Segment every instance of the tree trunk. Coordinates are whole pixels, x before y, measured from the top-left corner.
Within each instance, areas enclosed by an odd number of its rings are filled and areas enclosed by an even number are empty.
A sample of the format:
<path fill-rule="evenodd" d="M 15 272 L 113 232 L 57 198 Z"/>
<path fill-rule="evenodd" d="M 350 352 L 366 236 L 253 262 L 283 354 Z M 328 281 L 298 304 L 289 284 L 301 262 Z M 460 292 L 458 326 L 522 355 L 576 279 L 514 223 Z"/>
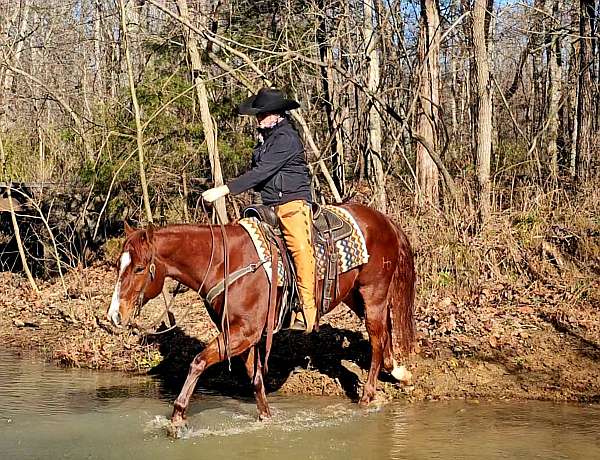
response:
<path fill-rule="evenodd" d="M 479 190 L 479 210 L 482 224 L 488 220 L 491 210 L 491 189 L 490 174 L 492 137 L 492 103 L 491 82 L 489 68 L 489 61 L 487 49 L 487 35 L 486 24 L 490 24 L 485 19 L 488 14 L 486 0 L 474 0 L 472 21 L 473 27 L 474 62 L 476 67 L 477 115 L 476 144 L 476 161 Z"/>
<path fill-rule="evenodd" d="M 148 222 L 153 223 L 152 211 L 150 205 L 148 190 L 145 172 L 143 129 L 141 121 L 141 113 L 135 86 L 133 65 L 131 60 L 128 42 L 128 35 L 124 0 L 119 0 L 121 17 L 121 23 L 123 38 L 122 42 L 124 47 L 126 65 L 130 92 L 134 108 L 134 112 L 136 127 L 136 136 L 140 176 L 140 180 L 142 191 L 144 206 Z"/>
<path fill-rule="evenodd" d="M 95 71 L 96 75 L 94 84 L 94 88 L 99 101 L 102 103 L 105 96 L 106 87 L 105 87 L 103 71 L 104 67 L 103 51 L 101 47 L 102 43 L 102 5 L 100 0 L 94 0 L 93 16 L 94 24 L 94 55 Z"/>
<path fill-rule="evenodd" d="M 369 107 L 369 146 L 368 157 L 369 175 L 374 191 L 374 199 L 376 208 L 382 212 L 386 212 L 387 204 L 385 185 L 385 178 L 382 159 L 382 138 L 381 117 L 373 101 L 368 101 Z M 367 47 L 366 51 L 369 64 L 368 69 L 368 91 L 372 94 L 376 94 L 379 89 L 380 77 L 380 63 L 378 46 L 379 38 L 375 31 L 375 22 L 377 19 L 377 0 L 370 0 L 364 4 L 364 30 L 365 40 Z"/>
<path fill-rule="evenodd" d="M 4 40 L 7 45 L 9 42 L 9 37 L 8 32 L 12 24 L 20 17 L 17 36 L 17 43 L 12 53 L 12 64 L 17 67 L 25 43 L 24 36 L 28 21 L 30 9 L 30 0 L 24 0 L 19 8 L 15 8 L 14 14 L 6 24 L 2 24 L 6 28 L 0 32 L 6 32 L 6 37 L 0 36 Z M 8 95 L 12 90 L 14 78 L 14 73 L 9 67 L 3 66 L 0 69 L 0 121 L 2 127 L 7 128 L 9 109 Z"/>
<path fill-rule="evenodd" d="M 595 0 L 580 0 L 579 9 L 579 44 L 577 98 L 577 134 L 575 143 L 576 147 L 575 172 L 577 178 L 582 179 L 588 177 L 592 158 L 592 138 L 594 105 L 592 86 L 593 51 L 593 34 L 595 18 Z"/>
<path fill-rule="evenodd" d="M 330 150 L 332 161 L 332 176 L 337 188 L 342 196 L 345 192 L 344 149 L 340 129 L 334 108 L 334 104 L 336 99 L 336 84 L 333 71 L 331 64 L 332 60 L 331 46 L 328 42 L 328 24 L 329 16 L 323 0 L 320 0 L 319 6 L 322 17 L 320 21 L 316 36 L 319 49 L 319 56 L 322 61 L 331 65 L 320 67 L 321 75 L 321 83 L 323 94 L 324 103 L 323 103 L 327 119 L 328 129 L 331 136 Z"/>
<path fill-rule="evenodd" d="M 14 207 L 14 203 L 11 192 L 12 183 L 12 178 L 8 177 L 6 156 L 2 137 L 3 133 L 0 131 L 0 179 L 4 180 L 8 183 L 7 192 L 7 200 L 11 217 L 11 222 L 13 229 L 14 236 L 16 240 L 19 254 L 24 271 L 29 282 L 34 292 L 39 293 L 39 289 L 35 281 L 29 268 L 25 253 L 25 250 L 22 241 Z"/>
<path fill-rule="evenodd" d="M 458 72 L 456 62 L 456 58 L 450 51 L 449 56 L 450 61 L 451 81 L 451 86 L 449 96 L 450 96 L 451 116 L 451 131 L 452 139 L 456 139 L 458 132 L 458 109 L 457 100 L 459 92 L 458 77 Z"/>
<path fill-rule="evenodd" d="M 215 186 L 223 185 L 223 179 L 221 166 L 218 149 L 216 128 L 210 112 L 208 94 L 203 77 L 206 75 L 206 71 L 203 67 L 199 48 L 196 36 L 186 27 L 185 32 L 186 45 L 190 59 L 192 77 L 196 88 L 196 95 L 198 99 L 200 110 L 200 114 L 205 136 L 213 180 Z M 228 223 L 226 208 L 225 198 L 219 198 L 215 203 L 215 209 L 221 223 Z M 188 22 L 192 23 L 188 7 L 187 0 L 177 0 L 177 4 L 180 16 Z M 207 28 L 204 23 L 202 29 Z"/>
<path fill-rule="evenodd" d="M 577 114 L 578 116 L 578 82 L 579 54 L 579 39 L 574 33 L 569 39 L 569 51 L 567 89 L 568 98 L 566 96 L 568 123 L 564 132 L 565 137 L 569 140 L 569 173 L 572 179 L 576 178 L 577 155 L 578 121 Z M 579 8 L 571 8 L 571 28 L 579 22 Z"/>
<path fill-rule="evenodd" d="M 530 110 L 532 122 L 530 128 L 529 137 L 534 138 L 543 129 L 544 123 L 544 116 L 545 100 L 543 80 L 544 45 L 545 31 L 545 0 L 534 0 L 531 22 L 531 27 L 533 31 L 531 38 L 532 45 L 530 51 L 532 58 L 532 73 L 530 106 Z"/>
<path fill-rule="evenodd" d="M 547 50 L 548 72 L 547 92 L 548 98 L 548 115 L 547 151 L 547 157 L 550 162 L 550 170 L 552 178 L 556 181 L 558 176 L 558 150 L 557 143 L 559 124 L 559 107 L 562 96 L 561 53 L 560 38 L 555 34 L 547 33 L 547 39 L 548 43 Z M 560 21 L 559 13 L 562 7 L 562 0 L 546 0 L 546 12 L 550 18 L 554 18 L 554 23 L 550 30 L 555 30 L 556 20 Z"/>
<path fill-rule="evenodd" d="M 421 0 L 421 20 L 419 42 L 420 79 L 419 92 L 419 105 L 417 119 L 417 133 L 424 138 L 433 150 L 437 151 L 438 147 L 437 125 L 439 114 L 439 73 L 440 31 L 439 6 L 437 0 Z M 439 173 L 436 165 L 421 141 L 416 144 L 416 171 L 418 186 L 416 192 L 416 203 L 421 206 L 428 204 L 437 207 L 439 200 Z"/>
<path fill-rule="evenodd" d="M 134 76 L 139 74 L 143 60 L 140 35 L 141 29 L 141 6 L 143 2 L 136 0 L 120 0 L 123 8 L 122 11 L 127 29 L 127 46 L 129 49 L 130 58 L 129 63 L 133 70 Z M 127 63 L 121 63 L 125 67 L 122 69 L 123 73 L 128 72 Z"/>

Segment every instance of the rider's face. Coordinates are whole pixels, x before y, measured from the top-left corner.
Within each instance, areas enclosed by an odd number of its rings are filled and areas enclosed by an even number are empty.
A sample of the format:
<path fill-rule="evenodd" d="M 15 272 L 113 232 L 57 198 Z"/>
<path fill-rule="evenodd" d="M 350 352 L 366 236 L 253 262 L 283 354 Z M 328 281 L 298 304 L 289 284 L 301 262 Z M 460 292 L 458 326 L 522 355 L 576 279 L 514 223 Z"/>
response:
<path fill-rule="evenodd" d="M 259 128 L 268 128 L 273 126 L 279 119 L 280 115 L 276 113 L 272 113 L 266 112 L 268 113 L 261 113 L 256 115 L 257 122 Z"/>

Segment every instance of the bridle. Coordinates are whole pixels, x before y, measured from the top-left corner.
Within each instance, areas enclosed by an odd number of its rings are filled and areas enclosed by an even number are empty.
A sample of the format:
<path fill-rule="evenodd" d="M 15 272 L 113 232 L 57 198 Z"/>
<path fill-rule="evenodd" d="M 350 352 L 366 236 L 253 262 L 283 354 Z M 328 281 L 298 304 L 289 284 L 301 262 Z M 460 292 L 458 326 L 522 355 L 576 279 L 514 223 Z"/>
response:
<path fill-rule="evenodd" d="M 180 291 L 181 283 L 178 281 L 171 298 L 168 302 L 164 292 L 164 285 L 162 292 L 164 307 L 162 314 L 154 321 L 147 326 L 135 325 L 141 334 L 147 336 L 156 336 L 168 333 L 177 327 L 177 323 L 171 313 L 170 309 L 175 297 Z M 153 243 L 148 242 L 151 248 L 151 255 L 149 263 L 145 271 L 145 278 L 143 286 L 137 296 L 134 312 L 134 318 L 138 317 L 141 312 L 146 289 L 151 282 L 153 282 L 156 276 L 156 249 Z M 211 239 L 211 252 L 208 265 L 199 288 L 197 291 L 198 295 L 205 300 L 200 293 L 205 285 L 214 260 L 215 242 L 215 238 L 213 226 L 209 224 Z M 158 331 L 157 328 L 166 316 L 170 324 L 169 327 Z M 224 238 L 224 249 L 227 255 L 227 239 L 223 224 L 221 223 L 221 228 Z M 206 219 L 211 222 L 203 200 L 202 207 Z M 191 302 L 184 313 L 183 318 L 187 316 L 192 306 Z M 226 271 L 228 271 L 228 257 L 226 257 Z M 226 348 L 229 352 L 228 340 L 226 340 L 227 344 Z M 227 319 L 227 330 L 229 330 L 228 317 Z M 224 315 L 226 315 L 226 299 Z M 225 299 L 228 297 L 225 293 Z"/>
<path fill-rule="evenodd" d="M 179 291 L 180 284 L 179 282 L 170 301 L 168 303 L 163 290 L 162 293 L 165 307 L 160 316 L 148 326 L 142 326 L 136 323 L 135 326 L 142 335 L 150 336 L 151 335 L 160 335 L 168 332 L 174 329 L 177 325 L 175 321 L 171 322 L 170 308 L 177 292 Z M 137 318 L 140 314 L 142 308 L 146 290 L 151 282 L 155 281 L 156 275 L 156 250 L 153 244 L 151 244 L 151 256 L 144 275 L 145 277 L 143 285 L 138 294 L 137 297 L 134 310 L 133 318 Z M 165 317 L 166 316 L 170 324 L 168 328 L 157 331 L 156 329 L 161 323 Z"/>
<path fill-rule="evenodd" d="M 223 337 L 224 358 L 228 360 L 229 370 L 231 370 L 230 330 L 228 308 L 228 295 L 229 285 L 246 274 L 255 271 L 265 263 L 267 259 L 254 263 L 230 273 L 229 248 L 228 238 L 224 223 L 218 216 L 219 225 L 223 242 L 223 254 L 224 270 L 223 279 L 210 289 L 204 297 L 201 293 L 205 285 L 214 261 L 215 249 L 215 236 L 214 225 L 208 224 L 211 237 L 211 251 L 209 261 L 203 278 L 197 292 L 207 305 L 211 306 L 218 295 L 223 294 L 223 302 L 221 316 L 221 330 Z M 167 301 L 164 291 L 164 279 L 163 281 L 162 292 L 165 308 L 161 315 L 148 326 L 142 326 L 136 323 L 132 324 L 141 336 L 155 336 L 167 333 L 177 327 L 177 323 L 170 311 L 171 305 L 182 284 L 178 281 L 170 301 Z M 151 253 L 149 262 L 144 270 L 144 282 L 137 296 L 135 304 L 133 318 L 137 318 L 141 312 L 147 287 L 156 279 L 157 269 L 157 253 L 154 242 L 148 241 Z M 269 324 L 273 323 L 272 312 L 276 311 L 270 307 L 276 297 L 277 289 L 277 281 L 272 281 L 269 297 Z M 277 278 L 277 263 L 276 248 L 272 246 L 273 257 L 272 262 L 274 269 L 273 280 Z M 272 324 L 271 333 L 267 332 L 267 344 L 265 364 L 268 358 L 272 340 Z M 166 315 L 170 326 L 158 332 L 157 327 L 161 324 Z M 182 317 L 187 316 L 194 303 L 190 302 Z M 205 215 L 210 223 L 209 216 L 203 200 L 202 207 Z"/>
<path fill-rule="evenodd" d="M 229 326 L 228 307 L 228 289 L 231 282 L 229 278 L 229 262 L 228 239 L 224 224 L 217 212 L 217 216 L 223 240 L 224 260 L 224 275 L 223 284 L 224 298 L 223 309 L 221 319 L 221 330 L 223 333 L 225 354 L 228 360 L 231 371 L 231 355 L 229 339 L 230 330 Z M 153 322 L 148 326 L 135 325 L 141 334 L 147 336 L 155 336 L 164 334 L 174 329 L 177 325 L 176 321 L 171 321 L 170 308 L 177 293 L 178 293 L 181 283 L 178 282 L 177 286 L 173 292 L 172 297 L 168 303 L 164 293 L 164 285 L 162 293 L 165 307 L 161 315 Z M 134 312 L 134 318 L 138 317 L 141 312 L 146 289 L 151 282 L 153 282 L 156 276 L 156 249 L 153 243 L 148 242 L 151 248 L 151 256 L 150 261 L 145 271 L 145 277 L 143 286 L 137 297 Z M 213 225 L 209 223 L 209 227 L 211 236 L 211 252 L 209 262 L 200 286 L 197 291 L 198 295 L 207 303 L 207 298 L 202 297 L 201 293 L 207 279 L 214 260 L 215 244 L 215 237 Z M 156 329 L 161 323 L 166 315 L 170 325 L 168 328 L 157 331 Z M 202 209 L 206 218 L 210 223 L 210 217 L 203 200 L 202 202 Z M 190 303 L 184 315 L 184 318 L 189 312 L 192 304 Z"/>
<path fill-rule="evenodd" d="M 150 262 L 145 270 L 145 276 L 144 283 L 142 288 L 138 294 L 135 306 L 134 317 L 136 317 L 140 314 L 146 289 L 151 282 L 153 282 L 156 276 L 156 265 L 155 261 L 156 257 L 156 250 L 153 244 L 152 246 Z"/>

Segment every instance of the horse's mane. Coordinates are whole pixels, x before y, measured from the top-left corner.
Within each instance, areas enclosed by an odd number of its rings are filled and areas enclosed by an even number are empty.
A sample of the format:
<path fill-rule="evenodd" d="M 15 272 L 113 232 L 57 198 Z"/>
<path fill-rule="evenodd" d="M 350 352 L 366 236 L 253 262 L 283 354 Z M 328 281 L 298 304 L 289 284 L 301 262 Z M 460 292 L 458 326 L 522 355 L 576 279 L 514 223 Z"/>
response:
<path fill-rule="evenodd" d="M 183 233 L 199 233 L 211 228 L 212 226 L 216 236 L 220 234 L 220 226 L 212 224 L 201 224 L 187 223 L 185 224 L 170 224 L 160 227 L 152 226 L 153 237 L 171 235 L 175 235 Z M 141 259 L 145 259 L 149 252 L 149 245 L 146 239 L 149 227 L 137 229 L 128 235 L 123 245 L 124 250 L 130 251 L 134 253 Z M 225 224 L 225 228 L 242 228 L 236 223 Z"/>

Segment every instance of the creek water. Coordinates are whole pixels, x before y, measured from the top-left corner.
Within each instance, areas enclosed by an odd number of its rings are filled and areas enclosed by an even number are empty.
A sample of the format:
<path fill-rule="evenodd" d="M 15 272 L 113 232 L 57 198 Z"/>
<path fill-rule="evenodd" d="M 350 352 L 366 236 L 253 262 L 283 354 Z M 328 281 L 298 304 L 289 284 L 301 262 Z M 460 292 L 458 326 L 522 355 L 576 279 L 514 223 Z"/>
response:
<path fill-rule="evenodd" d="M 411 404 L 396 402 L 364 410 L 344 398 L 268 396 L 275 416 L 268 422 L 256 422 L 254 400 L 225 397 L 200 391 L 195 394 L 189 410 L 188 428 L 183 439 L 168 438 L 165 429 L 174 395 L 164 390 L 160 381 L 149 377 L 135 377 L 114 373 L 56 368 L 32 357 L 22 358 L 8 351 L 0 351 L 0 459 L 177 459 L 204 458 L 285 459 L 452 459 L 456 458 L 475 459 L 539 458 L 544 459 L 600 459 L 600 406 L 530 402 L 473 403 L 461 401 Z"/>

